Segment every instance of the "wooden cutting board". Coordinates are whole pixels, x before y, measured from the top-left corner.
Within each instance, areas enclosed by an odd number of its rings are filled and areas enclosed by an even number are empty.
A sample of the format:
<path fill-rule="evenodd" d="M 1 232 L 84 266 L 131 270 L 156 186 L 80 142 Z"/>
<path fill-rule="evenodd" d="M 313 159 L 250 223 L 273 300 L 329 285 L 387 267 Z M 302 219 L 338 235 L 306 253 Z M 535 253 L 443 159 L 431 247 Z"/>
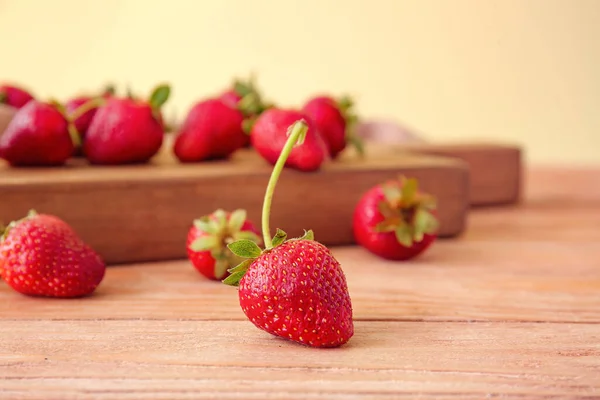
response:
<path fill-rule="evenodd" d="M 245 208 L 249 217 L 259 225 L 263 196 L 272 168 L 252 150 L 239 151 L 230 160 L 182 165 L 171 156 L 169 141 L 163 150 L 149 165 L 103 167 L 86 165 L 79 159 L 62 168 L 10 168 L 5 164 L 0 164 L 0 221 L 6 222 L 23 217 L 31 207 L 39 212 L 55 214 L 70 223 L 77 232 L 111 264 L 176 259 L 185 257 L 185 238 L 193 219 L 219 208 L 229 210 Z M 422 188 L 439 198 L 440 237 L 454 237 L 466 229 L 470 185 L 468 165 L 462 160 L 432 155 L 392 152 L 381 146 L 369 146 L 369 156 L 361 160 L 351 150 L 339 160 L 325 165 L 320 172 L 306 173 L 286 169 L 280 179 L 272 204 L 271 229 L 282 228 L 291 236 L 300 235 L 304 229 L 313 229 L 317 240 L 329 246 L 354 244 L 351 226 L 353 210 L 362 193 L 374 185 L 402 174 L 418 178 Z"/>

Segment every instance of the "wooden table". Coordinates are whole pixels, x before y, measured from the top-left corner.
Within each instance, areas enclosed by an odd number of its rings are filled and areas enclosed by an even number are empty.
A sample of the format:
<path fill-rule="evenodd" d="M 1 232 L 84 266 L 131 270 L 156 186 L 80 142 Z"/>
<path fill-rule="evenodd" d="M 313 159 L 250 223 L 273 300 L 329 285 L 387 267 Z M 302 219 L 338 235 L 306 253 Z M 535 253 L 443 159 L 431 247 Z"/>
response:
<path fill-rule="evenodd" d="M 358 248 L 336 248 L 335 253 L 345 268 L 353 301 L 356 334 L 344 348 L 321 350 L 307 348 L 266 335 L 245 319 L 239 307 L 235 288 L 202 279 L 186 261 L 111 267 L 95 297 L 77 300 L 50 300 L 26 298 L 0 285 L 0 399 L 262 399 L 445 398 L 460 399 L 505 398 L 600 398 L 600 170 L 570 170 L 546 168 L 528 172 L 526 201 L 522 206 L 475 210 L 469 220 L 469 231 L 459 239 L 440 240 L 425 256 L 413 262 L 401 264 L 382 261 Z"/>

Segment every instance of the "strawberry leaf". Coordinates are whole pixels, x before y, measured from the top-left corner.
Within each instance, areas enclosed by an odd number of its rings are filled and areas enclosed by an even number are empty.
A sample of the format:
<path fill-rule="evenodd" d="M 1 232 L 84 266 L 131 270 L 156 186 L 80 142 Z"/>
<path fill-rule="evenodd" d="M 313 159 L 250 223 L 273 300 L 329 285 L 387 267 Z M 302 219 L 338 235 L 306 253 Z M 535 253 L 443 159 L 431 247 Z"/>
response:
<path fill-rule="evenodd" d="M 382 201 L 378 203 L 378 209 L 379 211 L 386 219 L 391 218 L 397 217 L 398 215 L 397 211 L 393 209 L 389 203 L 385 201 Z"/>
<path fill-rule="evenodd" d="M 385 184 L 387 185 L 382 185 L 382 190 L 385 198 L 388 203 L 393 207 L 395 207 L 398 203 L 402 193 L 401 192 L 397 185 L 391 184 Z"/>
<path fill-rule="evenodd" d="M 229 216 L 228 229 L 232 232 L 236 232 L 240 230 L 246 220 L 247 215 L 245 210 L 241 209 L 237 209 L 231 213 L 230 218 Z"/>
<path fill-rule="evenodd" d="M 282 230 L 278 228 L 275 235 L 272 239 L 272 243 L 273 247 L 275 247 L 281 244 L 285 241 L 287 237 L 287 233 Z"/>
<path fill-rule="evenodd" d="M 413 243 L 413 240 L 412 233 L 409 225 L 402 225 L 395 230 L 395 236 L 399 243 L 406 247 L 411 247 Z"/>
<path fill-rule="evenodd" d="M 235 241 L 244 239 L 254 241 L 252 242 L 259 243 L 261 240 L 260 236 L 255 233 L 251 231 L 240 231 L 238 232 L 233 234 L 232 237 Z"/>
<path fill-rule="evenodd" d="M 303 236 L 294 239 L 297 240 L 314 240 L 314 232 L 311 230 L 304 230 L 304 232 Z"/>
<path fill-rule="evenodd" d="M 418 181 L 414 178 L 410 178 L 404 180 L 401 192 L 402 200 L 403 204 L 410 205 L 412 204 L 415 198 L 418 188 Z"/>
<path fill-rule="evenodd" d="M 224 284 L 232 286 L 239 286 L 239 284 L 241 280 L 245 274 L 245 271 L 239 271 L 234 273 L 233 273 L 226 278 L 222 281 Z"/>
<path fill-rule="evenodd" d="M 171 90 L 169 85 L 163 84 L 155 88 L 152 93 L 149 100 L 150 105 L 154 109 L 160 109 L 167 101 L 170 95 Z"/>
<path fill-rule="evenodd" d="M 205 216 L 205 217 L 200 218 L 193 221 L 193 224 L 201 231 L 211 234 L 216 234 L 218 230 L 218 227 L 216 223 Z"/>
<path fill-rule="evenodd" d="M 424 234 L 428 233 L 432 233 L 436 231 L 439 225 L 436 217 L 425 209 L 421 208 L 415 213 L 414 221 L 415 231 L 415 241 L 420 242 L 422 239 Z"/>
<path fill-rule="evenodd" d="M 229 244 L 227 246 L 233 253 L 239 257 L 246 258 L 255 258 L 260 256 L 262 252 L 256 243 L 250 240 L 242 239 Z"/>
<path fill-rule="evenodd" d="M 245 273 L 253 261 L 252 259 L 248 259 L 241 262 L 241 263 L 234 267 L 228 270 L 228 272 L 232 273 L 243 272 Z"/>
<path fill-rule="evenodd" d="M 190 248 L 194 251 L 205 251 L 210 250 L 216 247 L 218 247 L 219 243 L 218 238 L 215 236 L 209 235 L 211 236 L 203 236 L 196 239 L 191 243 Z"/>
<path fill-rule="evenodd" d="M 227 269 L 229 265 L 226 259 L 221 259 L 216 261 L 214 269 L 214 274 L 217 279 L 218 279 L 222 277 L 227 273 Z"/>

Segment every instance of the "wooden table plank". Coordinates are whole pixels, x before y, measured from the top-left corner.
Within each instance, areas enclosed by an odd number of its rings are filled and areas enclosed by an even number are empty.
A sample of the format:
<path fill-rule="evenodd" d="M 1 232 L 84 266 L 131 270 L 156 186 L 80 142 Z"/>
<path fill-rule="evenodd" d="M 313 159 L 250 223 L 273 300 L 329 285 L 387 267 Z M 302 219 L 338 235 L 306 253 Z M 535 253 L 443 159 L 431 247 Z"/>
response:
<path fill-rule="evenodd" d="M 0 384 L 0 395 L 31 399 L 68 398 L 94 399 L 117 398 L 206 398 L 212 395 L 218 398 L 314 398 L 320 396 L 385 398 L 410 397 L 417 393 L 427 396 L 443 395 L 455 398 L 480 398 L 500 392 L 509 397 L 545 398 L 549 395 L 575 397 L 600 393 L 600 324 L 532 324 L 376 322 L 357 323 L 355 337 L 346 347 L 324 351 L 302 347 L 271 336 L 253 327 L 249 322 L 197 321 L 23 321 L 0 327 L 0 334 L 5 340 L 0 358 L 0 376 L 6 377 Z"/>

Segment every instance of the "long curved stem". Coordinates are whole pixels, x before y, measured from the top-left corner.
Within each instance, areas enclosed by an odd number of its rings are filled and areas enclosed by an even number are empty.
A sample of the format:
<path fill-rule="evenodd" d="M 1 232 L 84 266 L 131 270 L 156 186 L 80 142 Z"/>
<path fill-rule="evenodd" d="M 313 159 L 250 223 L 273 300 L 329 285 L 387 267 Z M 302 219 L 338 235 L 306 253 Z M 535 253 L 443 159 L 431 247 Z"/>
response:
<path fill-rule="evenodd" d="M 270 233 L 269 222 L 272 199 L 277 182 L 287 160 L 294 146 L 303 142 L 307 132 L 308 126 L 304 120 L 299 120 L 289 127 L 288 132 L 289 136 L 282 150 L 271 174 L 264 197 L 262 213 L 262 227 L 263 239 L 266 249 L 272 248 L 273 245 Z"/>

